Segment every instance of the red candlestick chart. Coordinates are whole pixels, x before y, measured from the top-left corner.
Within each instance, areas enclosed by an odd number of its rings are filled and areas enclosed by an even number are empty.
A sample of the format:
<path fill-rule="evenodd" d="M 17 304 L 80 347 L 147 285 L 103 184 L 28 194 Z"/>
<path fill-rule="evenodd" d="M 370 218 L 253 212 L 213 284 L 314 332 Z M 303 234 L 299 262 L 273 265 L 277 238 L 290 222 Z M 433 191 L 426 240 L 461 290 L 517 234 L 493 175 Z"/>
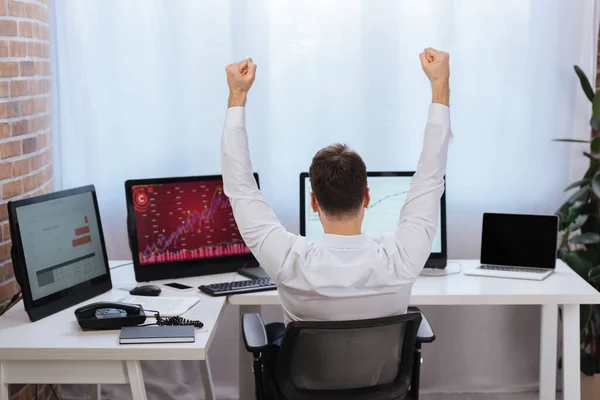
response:
<path fill-rule="evenodd" d="M 237 255 L 251 253 L 242 239 L 234 219 L 229 200 L 222 190 L 222 181 L 204 181 L 200 182 L 189 182 L 133 187 L 133 194 L 140 264 L 149 264 Z"/>

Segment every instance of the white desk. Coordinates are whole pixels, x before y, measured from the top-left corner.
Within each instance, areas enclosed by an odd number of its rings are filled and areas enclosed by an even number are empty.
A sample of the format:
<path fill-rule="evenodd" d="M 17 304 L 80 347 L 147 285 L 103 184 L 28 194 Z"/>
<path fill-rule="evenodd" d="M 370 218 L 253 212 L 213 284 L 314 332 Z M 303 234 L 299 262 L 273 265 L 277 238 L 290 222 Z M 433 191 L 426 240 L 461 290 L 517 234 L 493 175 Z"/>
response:
<path fill-rule="evenodd" d="M 540 400 L 556 399 L 556 392 L 558 307 L 563 306 L 563 354 L 564 400 L 580 400 L 580 367 L 579 304 L 600 304 L 600 294 L 567 266 L 559 260 L 556 272 L 542 282 L 469 276 L 461 273 L 442 277 L 419 277 L 412 290 L 411 304 L 416 306 L 425 305 L 542 305 L 542 313 L 540 371 Z M 240 306 L 240 315 L 247 313 L 260 312 L 260 305 L 276 305 L 281 303 L 276 291 L 229 296 L 229 304 Z M 240 342 L 239 352 L 240 360 L 240 400 L 253 398 L 253 383 L 250 365 L 250 357 Z M 474 260 L 460 260 L 462 270 L 476 266 L 478 262 Z M 443 331 L 436 334 L 443 335 Z"/>
<path fill-rule="evenodd" d="M 118 345 L 119 331 L 101 331 L 85 332 L 80 329 L 73 312 L 80 304 L 34 323 L 30 322 L 21 302 L 0 318 L 0 400 L 9 400 L 8 383 L 40 383 L 73 384 L 90 383 L 94 384 L 111 383 L 130 384 L 134 400 L 146 400 L 146 394 L 139 360 L 199 360 L 207 399 L 215 399 L 207 356 L 207 351 L 214 336 L 214 332 L 226 301 L 224 297 L 212 298 L 195 290 L 190 292 L 173 291 L 173 296 L 191 296 L 200 297 L 200 302 L 185 314 L 185 318 L 198 319 L 204 323 L 204 328 L 196 330 L 195 343 Z M 129 294 L 121 288 L 129 289 L 136 286 L 132 265 L 110 270 L 114 289 L 87 302 L 113 301 Z M 216 281 L 218 276 L 185 279 L 191 285 L 198 285 Z M 127 262 L 113 261 L 110 266 L 120 265 Z M 94 392 L 94 398 L 99 398 L 99 388 Z M 163 295 L 168 296 L 167 289 L 163 289 Z"/>

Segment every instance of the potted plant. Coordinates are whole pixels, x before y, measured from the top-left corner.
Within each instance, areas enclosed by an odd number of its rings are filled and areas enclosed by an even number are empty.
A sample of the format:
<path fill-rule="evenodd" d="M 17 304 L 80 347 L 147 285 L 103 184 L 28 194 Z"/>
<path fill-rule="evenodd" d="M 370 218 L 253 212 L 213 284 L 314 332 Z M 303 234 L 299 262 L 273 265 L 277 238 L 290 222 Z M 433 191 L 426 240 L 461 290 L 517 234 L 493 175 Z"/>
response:
<path fill-rule="evenodd" d="M 566 142 L 585 143 L 589 145 L 588 151 L 583 151 L 583 156 L 589 159 L 590 165 L 582 179 L 572 183 L 566 187 L 564 191 L 574 191 L 567 201 L 562 205 L 556 213 L 559 217 L 560 244 L 557 256 L 567 264 L 584 279 L 598 290 L 600 290 L 600 135 L 600 99 L 600 90 L 594 92 L 586 76 L 579 67 L 575 66 L 575 70 L 585 94 L 592 104 L 592 116 L 590 123 L 592 130 L 590 140 L 556 139 L 556 141 Z M 580 311 L 581 347 L 581 371 L 584 376 L 582 386 L 585 393 L 583 398 L 600 399 L 600 339 L 600 305 L 582 305 Z M 589 390 L 585 389 L 591 385 Z"/>

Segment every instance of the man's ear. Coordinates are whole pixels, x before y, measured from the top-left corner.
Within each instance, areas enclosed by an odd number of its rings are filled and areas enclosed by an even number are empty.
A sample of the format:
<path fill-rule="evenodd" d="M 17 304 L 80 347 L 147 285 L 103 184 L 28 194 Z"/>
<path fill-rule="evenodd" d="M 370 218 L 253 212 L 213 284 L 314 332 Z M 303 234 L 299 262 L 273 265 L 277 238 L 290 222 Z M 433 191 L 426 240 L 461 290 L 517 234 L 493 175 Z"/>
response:
<path fill-rule="evenodd" d="M 370 190 L 367 186 L 367 188 L 365 188 L 364 197 L 364 208 L 368 208 L 371 200 L 370 194 Z"/>
<path fill-rule="evenodd" d="M 311 192 L 310 195 L 311 209 L 312 207 L 313 212 L 317 213 L 319 210 L 319 208 L 318 203 L 314 194 L 314 193 Z"/>

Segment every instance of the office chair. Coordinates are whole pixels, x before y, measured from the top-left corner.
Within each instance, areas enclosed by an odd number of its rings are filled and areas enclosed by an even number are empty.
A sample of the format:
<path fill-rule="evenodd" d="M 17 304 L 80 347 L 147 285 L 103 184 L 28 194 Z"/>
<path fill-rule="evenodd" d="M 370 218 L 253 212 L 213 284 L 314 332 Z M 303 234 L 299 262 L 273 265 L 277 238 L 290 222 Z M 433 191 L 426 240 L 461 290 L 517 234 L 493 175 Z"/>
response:
<path fill-rule="evenodd" d="M 244 342 L 247 350 L 253 354 L 256 400 L 414 400 L 418 400 L 421 357 L 421 344 L 435 341 L 435 336 L 428 322 L 418 309 L 411 307 L 405 315 L 365 320 L 332 322 L 292 322 L 285 329 L 276 362 L 269 366 L 262 358 L 268 348 L 273 345 L 269 343 L 265 326 L 259 314 L 247 314 L 243 316 L 242 327 Z M 263 373 L 265 368 L 271 368 L 272 383 L 265 381 Z M 267 390 L 274 387 L 277 393 Z"/>

